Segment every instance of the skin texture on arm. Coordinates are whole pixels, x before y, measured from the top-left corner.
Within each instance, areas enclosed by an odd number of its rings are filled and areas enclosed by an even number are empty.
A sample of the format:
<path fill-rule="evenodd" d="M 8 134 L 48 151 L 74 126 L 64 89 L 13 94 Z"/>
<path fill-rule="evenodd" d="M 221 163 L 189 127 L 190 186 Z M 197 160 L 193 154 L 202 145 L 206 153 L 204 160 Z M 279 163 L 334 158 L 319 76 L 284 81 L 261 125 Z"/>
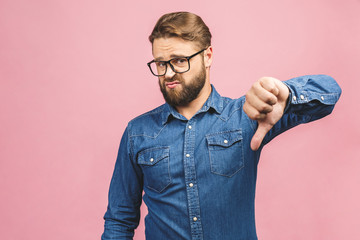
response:
<path fill-rule="evenodd" d="M 258 121 L 258 127 L 251 141 L 251 149 L 255 151 L 259 148 L 265 136 L 276 123 L 283 115 L 289 95 L 289 90 L 287 86 L 279 80 L 271 77 L 262 77 L 251 86 L 250 90 L 246 94 L 246 99 L 245 103 L 243 107 L 244 112 L 248 115 L 250 119 Z"/>

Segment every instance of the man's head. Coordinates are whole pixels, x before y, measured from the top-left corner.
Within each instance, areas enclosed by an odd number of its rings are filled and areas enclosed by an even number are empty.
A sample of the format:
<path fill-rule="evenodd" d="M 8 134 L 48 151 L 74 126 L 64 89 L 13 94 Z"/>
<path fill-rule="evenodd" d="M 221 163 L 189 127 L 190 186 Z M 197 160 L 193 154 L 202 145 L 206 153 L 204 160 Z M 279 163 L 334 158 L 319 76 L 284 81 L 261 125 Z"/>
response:
<path fill-rule="evenodd" d="M 209 79 L 209 70 L 212 60 L 211 34 L 208 28 L 199 16 L 186 12 L 177 12 L 163 15 L 158 21 L 149 37 L 152 47 L 154 60 L 148 64 L 153 73 L 159 77 L 159 85 L 165 99 L 171 106 L 185 106 L 200 96 L 204 88 L 211 89 Z"/>

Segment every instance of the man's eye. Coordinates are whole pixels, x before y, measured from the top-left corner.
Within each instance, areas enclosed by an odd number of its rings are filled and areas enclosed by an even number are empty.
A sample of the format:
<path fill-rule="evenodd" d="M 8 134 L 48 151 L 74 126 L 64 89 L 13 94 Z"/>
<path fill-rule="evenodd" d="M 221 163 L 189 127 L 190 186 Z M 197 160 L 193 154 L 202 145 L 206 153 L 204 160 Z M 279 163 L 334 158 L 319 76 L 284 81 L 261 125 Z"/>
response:
<path fill-rule="evenodd" d="M 185 58 L 176 58 L 178 59 L 173 59 L 172 63 L 178 65 L 179 65 L 183 64 L 187 62 L 187 59 Z"/>
<path fill-rule="evenodd" d="M 158 67 L 165 67 L 166 63 L 164 62 L 158 62 L 156 63 Z"/>

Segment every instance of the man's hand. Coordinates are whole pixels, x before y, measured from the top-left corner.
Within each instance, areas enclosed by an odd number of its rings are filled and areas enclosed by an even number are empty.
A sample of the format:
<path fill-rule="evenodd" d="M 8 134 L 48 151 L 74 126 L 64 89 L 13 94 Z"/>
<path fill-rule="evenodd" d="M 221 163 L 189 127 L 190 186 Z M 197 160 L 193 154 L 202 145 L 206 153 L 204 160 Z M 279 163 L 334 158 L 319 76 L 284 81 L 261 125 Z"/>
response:
<path fill-rule="evenodd" d="M 289 95 L 289 90 L 287 86 L 279 80 L 271 77 L 263 77 L 253 84 L 250 90 L 246 94 L 246 101 L 243 107 L 244 112 L 252 119 L 258 121 L 258 127 L 251 141 L 251 149 L 255 151 L 259 148 L 264 138 L 267 133 L 283 115 L 284 111 Z"/>

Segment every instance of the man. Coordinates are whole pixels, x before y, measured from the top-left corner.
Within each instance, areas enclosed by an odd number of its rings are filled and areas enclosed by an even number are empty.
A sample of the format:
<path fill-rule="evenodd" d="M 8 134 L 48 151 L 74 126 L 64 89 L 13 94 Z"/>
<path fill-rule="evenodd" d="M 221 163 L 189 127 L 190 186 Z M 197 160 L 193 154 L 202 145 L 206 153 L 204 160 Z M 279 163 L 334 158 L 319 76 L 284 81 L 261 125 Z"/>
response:
<path fill-rule="evenodd" d="M 140 217 L 140 206 L 143 199 L 148 208 L 148 214 L 145 219 L 145 227 L 146 239 L 153 240 L 185 239 L 200 240 L 220 239 L 231 240 L 235 239 L 252 240 L 256 239 L 254 204 L 257 167 L 261 150 L 271 139 L 296 125 L 318 119 L 330 113 L 341 94 L 341 89 L 331 77 L 323 75 L 298 77 L 284 82 L 268 77 L 262 78 L 255 83 L 244 97 L 233 100 L 219 95 L 211 84 L 209 76 L 213 55 L 211 44 L 211 35 L 208 28 L 199 16 L 191 13 L 180 12 L 163 15 L 158 21 L 149 39 L 152 44 L 153 60 L 148 65 L 153 75 L 158 76 L 160 89 L 167 103 L 130 121 L 123 135 L 110 187 L 108 208 L 105 217 L 105 229 L 101 239 L 133 239 L 134 229 L 138 226 Z"/>

